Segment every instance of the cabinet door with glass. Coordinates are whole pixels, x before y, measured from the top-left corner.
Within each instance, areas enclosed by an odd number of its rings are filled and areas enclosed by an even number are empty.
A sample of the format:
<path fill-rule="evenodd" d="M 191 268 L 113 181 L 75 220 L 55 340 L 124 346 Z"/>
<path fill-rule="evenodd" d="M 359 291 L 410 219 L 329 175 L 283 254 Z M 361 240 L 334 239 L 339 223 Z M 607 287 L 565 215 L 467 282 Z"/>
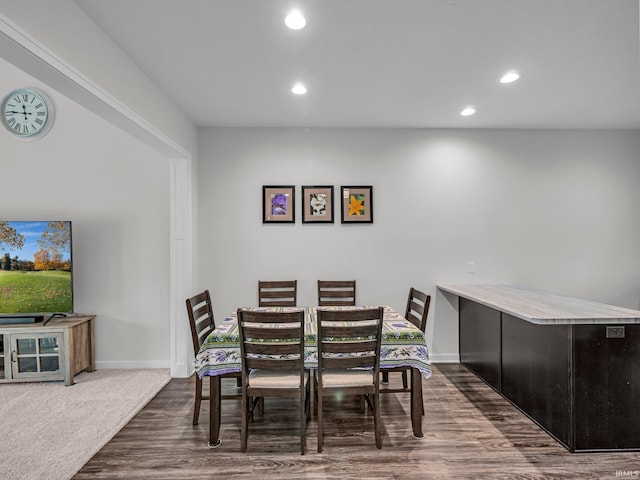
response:
<path fill-rule="evenodd" d="M 56 333 L 51 332 L 38 334 L 17 334 L 11 335 L 11 367 L 13 379 L 30 379 L 35 378 L 53 380 L 63 380 L 65 377 L 62 354 L 64 349 L 62 332 Z"/>

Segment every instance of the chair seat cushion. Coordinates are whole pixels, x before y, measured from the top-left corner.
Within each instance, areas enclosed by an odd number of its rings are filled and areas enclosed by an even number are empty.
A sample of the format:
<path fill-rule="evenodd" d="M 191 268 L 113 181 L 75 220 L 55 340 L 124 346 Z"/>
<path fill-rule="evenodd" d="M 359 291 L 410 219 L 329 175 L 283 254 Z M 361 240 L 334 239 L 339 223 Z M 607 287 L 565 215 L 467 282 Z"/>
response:
<path fill-rule="evenodd" d="M 372 370 L 359 370 L 355 369 L 345 370 L 341 370 L 325 369 L 322 374 L 322 379 L 323 387 L 346 387 L 368 385 L 373 385 L 374 382 Z"/>
<path fill-rule="evenodd" d="M 300 373 L 296 370 L 283 370 L 277 371 L 256 369 L 249 372 L 249 385 L 254 388 L 258 387 L 279 388 L 298 388 L 300 385 Z M 305 386 L 308 381 L 308 375 L 306 372 L 304 380 Z"/>

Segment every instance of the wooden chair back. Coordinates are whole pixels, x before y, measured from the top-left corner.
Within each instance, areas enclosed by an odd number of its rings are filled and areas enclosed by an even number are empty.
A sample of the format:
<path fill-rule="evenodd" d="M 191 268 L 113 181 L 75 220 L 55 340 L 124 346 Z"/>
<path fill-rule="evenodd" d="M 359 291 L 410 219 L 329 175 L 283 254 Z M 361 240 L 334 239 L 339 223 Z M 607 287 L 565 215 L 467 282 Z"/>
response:
<path fill-rule="evenodd" d="M 251 369 L 277 370 L 296 370 L 300 372 L 302 385 L 304 377 L 304 310 L 289 312 L 269 312 L 238 309 L 237 313 L 240 336 L 240 344 L 242 361 L 243 379 L 248 376 Z"/>
<path fill-rule="evenodd" d="M 337 311 L 318 309 L 318 383 L 322 388 L 322 374 L 324 369 L 350 369 L 355 368 L 372 369 L 374 373 L 372 382 L 377 383 L 379 374 L 382 327 L 384 312 L 383 306 L 370 309 Z"/>
<path fill-rule="evenodd" d="M 411 286 L 409 293 L 405 315 L 405 319 L 408 320 L 423 332 L 426 332 L 427 319 L 431 298 L 430 296 L 412 287 Z"/>
<path fill-rule="evenodd" d="M 291 281 L 259 281 L 258 290 L 259 288 L 259 306 L 297 306 L 297 280 Z"/>
<path fill-rule="evenodd" d="M 356 306 L 356 280 L 346 281 L 328 281 L 318 280 L 318 306 Z"/>
<path fill-rule="evenodd" d="M 215 322 L 210 294 L 208 289 L 190 298 L 186 299 L 186 306 L 189 319 L 193 345 L 194 350 L 194 354 L 197 354 L 203 342 L 211 331 L 215 328 Z"/>

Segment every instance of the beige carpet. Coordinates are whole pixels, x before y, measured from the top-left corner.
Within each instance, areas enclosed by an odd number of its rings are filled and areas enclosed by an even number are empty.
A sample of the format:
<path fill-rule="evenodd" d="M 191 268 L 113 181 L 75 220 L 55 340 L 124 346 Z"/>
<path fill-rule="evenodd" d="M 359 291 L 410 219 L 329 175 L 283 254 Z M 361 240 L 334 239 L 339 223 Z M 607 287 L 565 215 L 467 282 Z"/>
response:
<path fill-rule="evenodd" d="M 14 480 L 69 479 L 170 381 L 169 369 L 128 370 L 104 369 L 89 373 L 83 373 L 75 377 L 76 384 L 68 387 L 56 382 L 9 384 L 0 384 L 0 478 Z"/>

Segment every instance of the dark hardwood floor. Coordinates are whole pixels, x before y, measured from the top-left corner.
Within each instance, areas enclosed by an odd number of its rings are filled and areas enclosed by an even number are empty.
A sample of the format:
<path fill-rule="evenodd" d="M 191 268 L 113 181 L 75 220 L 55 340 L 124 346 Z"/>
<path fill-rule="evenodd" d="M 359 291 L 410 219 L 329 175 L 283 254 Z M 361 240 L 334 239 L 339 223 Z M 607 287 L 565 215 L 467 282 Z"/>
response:
<path fill-rule="evenodd" d="M 222 445 L 215 450 L 207 447 L 208 405 L 203 403 L 198 427 L 191 426 L 194 389 L 194 379 L 174 379 L 120 432 L 81 469 L 73 479 L 205 479 L 250 476 L 259 479 L 592 479 L 637 478 L 640 474 L 640 453 L 570 454 L 536 425 L 459 364 L 435 364 L 432 378 L 423 381 L 425 402 L 424 439 L 413 438 L 409 418 L 409 394 L 382 394 L 383 449 L 375 449 L 372 419 L 369 413 L 364 414 L 359 400 L 346 398 L 327 402 L 324 450 L 322 454 L 316 453 L 317 422 L 313 418 L 307 428 L 307 455 L 300 456 L 297 418 L 294 400 L 266 399 L 264 416 L 256 418 L 250 426 L 248 453 L 239 452 L 240 429 L 239 400 L 222 400 Z M 235 390 L 235 382 L 231 380 L 223 385 L 226 394 Z M 400 375 L 391 375 L 391 387 L 400 386 Z"/>

